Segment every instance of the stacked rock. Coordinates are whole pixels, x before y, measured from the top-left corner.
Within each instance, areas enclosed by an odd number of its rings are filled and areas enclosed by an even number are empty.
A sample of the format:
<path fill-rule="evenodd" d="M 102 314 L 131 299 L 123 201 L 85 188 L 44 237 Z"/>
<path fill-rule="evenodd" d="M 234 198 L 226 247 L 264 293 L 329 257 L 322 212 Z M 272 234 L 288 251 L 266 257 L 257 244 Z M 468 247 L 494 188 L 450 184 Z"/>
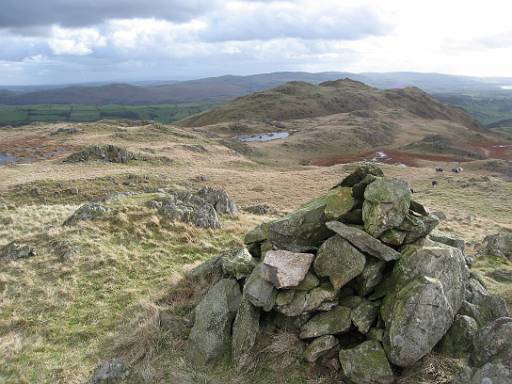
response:
<path fill-rule="evenodd" d="M 506 313 L 506 309 L 486 302 L 484 296 L 497 302 L 470 273 L 461 249 L 430 240 L 428 235 L 440 221 L 420 204 L 412 200 L 409 185 L 402 180 L 385 177 L 381 169 L 372 164 L 364 164 L 324 195 L 306 204 L 287 216 L 254 228 L 245 237 L 246 248 L 223 255 L 216 261 L 226 277 L 213 286 L 195 311 L 196 320 L 190 336 L 190 355 L 195 362 L 206 363 L 221 358 L 231 347 L 233 360 L 239 368 L 249 363 L 263 321 L 292 321 L 299 327 L 297 335 L 307 343 L 304 357 L 307 362 L 341 368 L 344 376 L 354 384 L 377 383 L 393 383 L 397 368 L 410 366 L 432 351 L 438 344 L 447 350 L 461 348 L 459 335 L 467 332 L 450 332 L 456 316 L 466 316 L 482 326 Z M 464 321 L 457 321 L 456 327 L 465 327 Z"/>

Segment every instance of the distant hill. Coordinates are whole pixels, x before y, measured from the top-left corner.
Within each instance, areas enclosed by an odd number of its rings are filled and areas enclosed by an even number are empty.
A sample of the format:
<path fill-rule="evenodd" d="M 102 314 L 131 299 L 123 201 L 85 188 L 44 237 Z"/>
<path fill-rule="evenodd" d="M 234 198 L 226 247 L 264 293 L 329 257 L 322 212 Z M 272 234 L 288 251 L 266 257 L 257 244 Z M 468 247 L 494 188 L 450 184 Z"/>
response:
<path fill-rule="evenodd" d="M 161 104 L 212 101 L 224 101 L 294 81 L 299 81 L 315 84 L 346 77 L 379 88 L 401 88 L 414 86 L 429 92 L 443 93 L 448 92 L 491 91 L 500 89 L 500 83 L 512 85 L 512 79 L 492 79 L 436 74 L 406 72 L 388 73 L 363 73 L 359 74 L 340 72 L 309 73 L 305 72 L 279 72 L 246 76 L 224 76 L 177 82 L 136 82 L 129 84 L 89 84 L 60 87 L 55 86 L 19 87 L 5 88 L 16 93 L 0 92 L 0 104 L 13 105 L 52 104 L 87 104 L 91 105 L 108 104 Z"/>
<path fill-rule="evenodd" d="M 368 111 L 372 112 L 387 109 L 394 109 L 405 111 L 420 118 L 448 120 L 472 128 L 478 128 L 479 124 L 468 114 L 463 109 L 447 106 L 418 88 L 411 87 L 402 89 L 380 90 L 350 79 L 343 80 L 329 81 L 316 85 L 304 82 L 290 82 L 280 86 L 235 99 L 221 106 L 184 120 L 180 123 L 185 126 L 205 126 L 227 121 L 272 119 L 282 121 L 307 118 L 312 118 L 356 111 Z"/>

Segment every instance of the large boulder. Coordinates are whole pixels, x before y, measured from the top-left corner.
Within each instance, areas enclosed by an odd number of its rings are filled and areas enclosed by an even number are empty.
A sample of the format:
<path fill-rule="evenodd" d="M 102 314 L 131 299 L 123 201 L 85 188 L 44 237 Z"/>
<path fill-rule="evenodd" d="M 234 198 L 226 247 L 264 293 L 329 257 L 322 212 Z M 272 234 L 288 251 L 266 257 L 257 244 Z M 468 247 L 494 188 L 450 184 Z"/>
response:
<path fill-rule="evenodd" d="M 432 350 L 451 326 L 454 314 L 446 296 L 441 282 L 437 279 L 424 276 L 415 279 L 406 284 L 391 297 L 386 297 L 382 310 L 386 326 L 383 339 L 384 347 L 389 360 L 394 364 L 401 367 L 406 367 L 412 365 Z"/>
<path fill-rule="evenodd" d="M 242 296 L 240 291 L 240 287 L 235 279 L 222 279 L 210 289 L 195 309 L 195 322 L 189 336 L 188 355 L 191 361 L 196 364 L 202 365 L 220 360 L 231 346 L 231 333 L 232 325 L 240 304 Z"/>
<path fill-rule="evenodd" d="M 323 241 L 329 237 L 331 233 L 325 226 L 326 222 L 338 219 L 349 212 L 354 206 L 354 201 L 350 188 L 339 187 L 331 190 L 327 194 L 306 204 L 299 209 L 291 213 L 286 217 L 274 221 L 269 224 L 268 234 L 268 238 L 276 248 L 295 252 L 305 252 L 317 249 Z"/>
<path fill-rule="evenodd" d="M 244 295 L 255 307 L 262 308 L 266 311 L 270 311 L 275 303 L 277 292 L 272 284 L 265 279 L 263 273 L 263 263 L 259 263 L 253 270 L 251 274 L 248 278 L 244 286 Z"/>
<path fill-rule="evenodd" d="M 86 203 L 77 209 L 64 223 L 64 225 L 73 225 L 81 221 L 90 221 L 99 220 L 105 216 L 109 211 L 106 207 L 101 204 L 97 203 Z"/>
<path fill-rule="evenodd" d="M 244 368 L 249 364 L 251 357 L 251 353 L 256 342 L 256 339 L 260 331 L 259 323 L 260 317 L 260 310 L 252 305 L 250 301 L 245 296 L 242 300 L 233 325 L 233 332 L 232 345 L 233 359 L 237 368 Z"/>
<path fill-rule="evenodd" d="M 411 196 L 409 185 L 403 180 L 384 177 L 375 181 L 368 186 L 364 194 L 363 213 L 363 219 L 366 232 L 377 238 L 387 230 L 397 227 L 401 224 L 409 211 Z"/>
<path fill-rule="evenodd" d="M 300 338 L 305 339 L 314 338 L 326 335 L 334 335 L 348 331 L 351 326 L 350 308 L 339 306 L 327 312 L 316 315 L 303 326 L 300 333 Z"/>
<path fill-rule="evenodd" d="M 342 349 L 339 353 L 339 358 L 343 372 L 352 383 L 357 384 L 390 384 L 394 382 L 394 377 L 393 372 L 380 343 L 374 340 L 369 340 L 352 349 Z"/>
<path fill-rule="evenodd" d="M 281 250 L 267 251 L 263 260 L 262 272 L 265 279 L 273 284 L 277 289 L 286 288 L 297 287 L 304 279 L 315 256 L 314 254 L 306 253 L 297 253 Z"/>
<path fill-rule="evenodd" d="M 326 224 L 328 228 L 349 242 L 360 251 L 385 261 L 390 261 L 400 259 L 400 253 L 390 247 L 387 246 L 377 239 L 360 229 L 346 225 L 340 222 L 333 221 Z"/>
<path fill-rule="evenodd" d="M 340 288 L 362 273 L 364 269 L 366 261 L 366 256 L 339 235 L 335 235 L 327 240 L 321 245 L 314 263 L 314 268 L 317 275 L 323 277 L 328 277 L 335 288 Z"/>
<path fill-rule="evenodd" d="M 209 187 L 205 187 L 198 192 L 197 195 L 202 198 L 214 207 L 217 213 L 222 214 L 236 215 L 239 212 L 235 203 L 223 189 L 216 189 Z"/>
<path fill-rule="evenodd" d="M 508 258 L 506 259 L 512 260 L 512 230 L 508 229 L 502 229 L 496 234 L 487 236 L 484 240 L 484 244 L 482 248 L 479 252 L 482 255 L 498 256 Z"/>

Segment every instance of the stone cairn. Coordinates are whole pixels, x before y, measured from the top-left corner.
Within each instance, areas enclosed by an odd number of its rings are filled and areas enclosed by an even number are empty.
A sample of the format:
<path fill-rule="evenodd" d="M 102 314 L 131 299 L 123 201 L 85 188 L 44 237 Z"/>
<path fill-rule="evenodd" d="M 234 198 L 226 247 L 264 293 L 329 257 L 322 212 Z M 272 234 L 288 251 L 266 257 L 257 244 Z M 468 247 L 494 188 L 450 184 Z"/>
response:
<path fill-rule="evenodd" d="M 208 262 L 209 268 L 219 268 L 219 276 L 195 309 L 195 321 L 189 337 L 188 356 L 196 364 L 210 364 L 229 356 L 238 370 L 251 364 L 255 347 L 266 321 L 294 323 L 298 335 L 306 344 L 304 361 L 337 369 L 348 382 L 359 384 L 391 384 L 402 368 L 409 367 L 434 350 L 457 357 L 468 356 L 468 365 L 460 375 L 460 383 L 480 383 L 480 377 L 502 378 L 505 373 L 512 377 L 512 319 L 507 317 L 506 305 L 500 298 L 490 295 L 477 275 L 471 272 L 461 244 L 436 232 L 435 241 L 428 236 L 440 220 L 412 199 L 410 188 L 405 181 L 384 176 L 381 169 L 370 163 L 362 165 L 324 195 L 308 203 L 285 217 L 258 226 L 245 235 L 245 248 L 230 251 Z M 511 381 L 489 381 L 495 383 L 503 383 Z"/>

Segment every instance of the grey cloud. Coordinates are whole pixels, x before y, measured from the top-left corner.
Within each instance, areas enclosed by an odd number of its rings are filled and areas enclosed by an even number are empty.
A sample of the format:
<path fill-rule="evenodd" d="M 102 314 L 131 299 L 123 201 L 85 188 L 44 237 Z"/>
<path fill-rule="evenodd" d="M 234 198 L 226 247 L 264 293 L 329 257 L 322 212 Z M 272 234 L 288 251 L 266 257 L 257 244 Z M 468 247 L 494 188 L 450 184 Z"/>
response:
<path fill-rule="evenodd" d="M 68 27 L 81 27 L 99 24 L 109 19 L 134 18 L 158 18 L 173 21 L 185 21 L 212 10 L 221 4 L 220 0 L 92 0 L 1 0 L 0 28 L 19 29 L 26 32 L 30 32 L 32 28 L 56 24 Z"/>

